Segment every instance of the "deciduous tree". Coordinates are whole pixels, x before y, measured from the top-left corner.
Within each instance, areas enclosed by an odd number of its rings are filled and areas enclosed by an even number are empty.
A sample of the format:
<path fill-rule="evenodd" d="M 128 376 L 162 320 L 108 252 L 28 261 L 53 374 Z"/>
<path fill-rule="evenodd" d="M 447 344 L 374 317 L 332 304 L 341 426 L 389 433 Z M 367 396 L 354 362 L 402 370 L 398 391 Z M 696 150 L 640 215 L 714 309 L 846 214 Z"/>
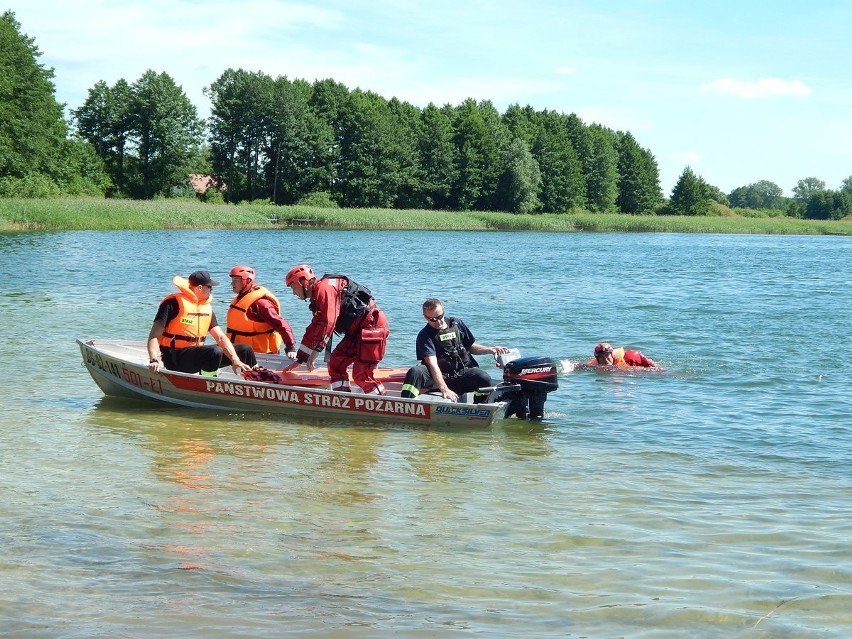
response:
<path fill-rule="evenodd" d="M 111 195 L 125 194 L 129 191 L 125 169 L 128 144 L 132 134 L 130 113 L 131 97 L 130 87 L 124 79 L 119 79 L 112 88 L 102 81 L 97 82 L 88 92 L 87 98 L 81 106 L 71 113 L 78 135 L 90 143 L 101 160 L 115 188 Z"/>
<path fill-rule="evenodd" d="M 290 81 L 285 77 L 279 77 L 274 82 L 270 113 L 265 116 L 270 124 L 271 137 L 266 159 L 267 188 L 274 203 L 293 204 L 314 192 L 329 191 L 331 179 L 330 156 L 333 134 L 330 126 L 318 118 L 308 105 L 312 88 L 304 81 Z"/>
<path fill-rule="evenodd" d="M 757 209 L 779 209 L 783 207 L 785 203 L 783 195 L 783 191 L 779 185 L 767 180 L 760 180 L 760 181 L 734 189 L 728 196 L 730 206 Z"/>
<path fill-rule="evenodd" d="M 811 194 L 808 199 L 805 208 L 803 216 L 808 219 L 837 220 L 852 215 L 852 195 L 845 191 L 818 190 Z"/>
<path fill-rule="evenodd" d="M 0 178 L 4 183 L 1 192 L 10 195 L 26 193 L 31 196 L 46 196 L 71 186 L 72 182 L 87 191 L 104 181 L 102 171 L 92 182 L 84 187 L 82 181 L 72 176 L 99 170 L 96 166 L 81 167 L 73 163 L 78 162 L 85 164 L 91 157 L 75 142 L 67 140 L 68 128 L 63 116 L 63 105 L 55 100 L 54 71 L 38 63 L 41 52 L 35 44 L 34 39 L 21 32 L 21 25 L 10 10 L 0 16 Z M 20 181 L 20 190 L 15 184 Z"/>
<path fill-rule="evenodd" d="M 498 209 L 516 213 L 533 213 L 540 207 L 541 203 L 538 198 L 538 193 L 541 187 L 541 175 L 538 163 L 530 151 L 525 141 L 519 137 L 514 139 L 506 150 L 505 169 L 499 185 L 497 201 Z"/>
<path fill-rule="evenodd" d="M 798 181 L 796 186 L 792 189 L 794 199 L 804 202 L 808 200 L 813 194 L 827 190 L 825 182 L 815 177 L 808 177 Z"/>
<path fill-rule="evenodd" d="M 181 89 L 168 74 L 149 70 L 131 86 L 130 120 L 136 151 L 135 159 L 139 180 L 129 186 L 130 195 L 142 199 L 150 199 L 157 195 L 168 195 L 172 188 L 185 182 L 190 171 L 189 162 L 201 145 L 204 123 L 197 116 L 197 111 Z"/>

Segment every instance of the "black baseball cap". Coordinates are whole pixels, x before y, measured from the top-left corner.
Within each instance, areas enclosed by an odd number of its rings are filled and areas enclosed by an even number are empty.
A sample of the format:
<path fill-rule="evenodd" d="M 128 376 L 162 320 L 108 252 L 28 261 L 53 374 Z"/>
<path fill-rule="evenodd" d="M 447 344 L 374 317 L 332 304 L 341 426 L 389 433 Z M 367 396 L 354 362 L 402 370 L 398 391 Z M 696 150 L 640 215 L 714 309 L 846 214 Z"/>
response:
<path fill-rule="evenodd" d="M 191 286 L 203 285 L 210 286 L 215 286 L 219 285 L 219 282 L 212 279 L 209 272 L 205 270 L 198 270 L 189 275 L 188 281 Z"/>

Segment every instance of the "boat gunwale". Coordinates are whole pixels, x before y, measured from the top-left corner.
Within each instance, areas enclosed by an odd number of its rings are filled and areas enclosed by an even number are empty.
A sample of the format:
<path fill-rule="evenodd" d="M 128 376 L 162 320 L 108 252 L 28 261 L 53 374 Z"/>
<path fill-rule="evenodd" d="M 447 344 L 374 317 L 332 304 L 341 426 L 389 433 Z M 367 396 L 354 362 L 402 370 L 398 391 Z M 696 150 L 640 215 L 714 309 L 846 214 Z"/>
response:
<path fill-rule="evenodd" d="M 137 351 L 146 345 L 142 341 L 111 339 L 77 338 L 83 357 L 83 365 L 105 395 L 127 396 L 155 402 L 201 409 L 245 413 L 303 416 L 317 419 L 348 418 L 358 422 L 373 421 L 387 422 L 396 420 L 408 426 L 415 424 L 422 427 L 445 426 L 468 427 L 487 427 L 504 418 L 508 402 L 481 403 L 451 402 L 439 396 L 428 395 L 418 398 L 408 398 L 371 395 L 334 390 L 313 385 L 284 384 L 243 379 L 224 367 L 219 377 L 208 377 L 166 369 L 153 373 L 144 361 L 133 362 L 129 354 L 118 354 L 113 349 Z M 198 386 L 200 379 L 206 383 L 230 384 L 257 389 L 275 389 L 276 393 L 293 393 L 295 397 L 308 395 L 328 398 L 323 406 L 268 400 L 261 397 L 264 393 L 235 397 L 229 403 L 227 394 L 218 394 L 181 387 L 180 383 Z M 102 362 L 92 361 L 85 355 L 86 350 L 118 365 L 132 367 L 135 374 L 163 380 L 171 387 L 169 394 L 146 389 L 123 378 L 119 372 L 106 370 Z M 417 416 L 419 409 L 412 414 L 348 408 L 350 401 L 364 406 L 364 402 L 391 402 L 395 405 L 422 406 L 426 416 Z M 222 397 L 223 401 L 214 403 L 192 400 L 199 392 L 202 397 Z M 121 387 L 123 393 L 110 392 L 104 385 Z M 333 406 L 337 401 L 342 407 Z M 98 382 L 97 375 L 104 383 Z"/>

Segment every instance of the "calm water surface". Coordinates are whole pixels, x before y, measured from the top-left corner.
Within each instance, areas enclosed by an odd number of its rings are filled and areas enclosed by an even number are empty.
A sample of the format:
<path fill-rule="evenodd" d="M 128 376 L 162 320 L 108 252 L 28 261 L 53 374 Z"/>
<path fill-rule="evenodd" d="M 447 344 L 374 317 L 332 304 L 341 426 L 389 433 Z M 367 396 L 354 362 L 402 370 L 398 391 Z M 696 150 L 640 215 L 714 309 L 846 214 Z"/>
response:
<path fill-rule="evenodd" d="M 852 367 L 850 363 L 852 238 L 715 235 L 277 231 L 230 231 L 0 234 L 2 393 L 0 443 L 0 634 L 5 637 L 574 637 L 849 637 L 852 632 Z M 525 354 L 584 361 L 600 339 L 638 348 L 667 367 L 666 374 L 615 376 L 590 372 L 564 373 L 541 425 L 508 420 L 492 429 L 457 432 L 306 422 L 170 408 L 105 398 L 81 365 L 75 337 L 143 338 L 173 275 L 207 267 L 225 281 L 233 263 L 251 263 L 280 298 L 299 337 L 309 319 L 307 308 L 282 286 L 287 269 L 305 260 L 322 272 L 346 272 L 371 288 L 392 322 L 387 364 L 410 364 L 424 297 L 444 297 L 448 313 L 466 318 L 480 342 L 518 347 Z M 222 285 L 215 302 L 223 321 L 230 290 Z"/>

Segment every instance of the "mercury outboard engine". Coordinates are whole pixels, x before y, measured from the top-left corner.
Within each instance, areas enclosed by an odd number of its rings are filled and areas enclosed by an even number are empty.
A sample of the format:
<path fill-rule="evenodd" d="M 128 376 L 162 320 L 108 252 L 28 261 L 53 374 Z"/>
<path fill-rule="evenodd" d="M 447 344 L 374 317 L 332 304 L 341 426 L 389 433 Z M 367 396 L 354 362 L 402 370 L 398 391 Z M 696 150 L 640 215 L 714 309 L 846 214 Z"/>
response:
<path fill-rule="evenodd" d="M 557 372 L 557 365 L 555 361 L 546 357 L 527 357 L 510 360 L 503 367 L 503 384 L 496 389 L 503 389 L 500 400 L 510 401 L 506 417 L 514 415 L 521 419 L 542 420 L 544 415 L 544 405 L 547 398 L 547 394 L 558 389 Z"/>

